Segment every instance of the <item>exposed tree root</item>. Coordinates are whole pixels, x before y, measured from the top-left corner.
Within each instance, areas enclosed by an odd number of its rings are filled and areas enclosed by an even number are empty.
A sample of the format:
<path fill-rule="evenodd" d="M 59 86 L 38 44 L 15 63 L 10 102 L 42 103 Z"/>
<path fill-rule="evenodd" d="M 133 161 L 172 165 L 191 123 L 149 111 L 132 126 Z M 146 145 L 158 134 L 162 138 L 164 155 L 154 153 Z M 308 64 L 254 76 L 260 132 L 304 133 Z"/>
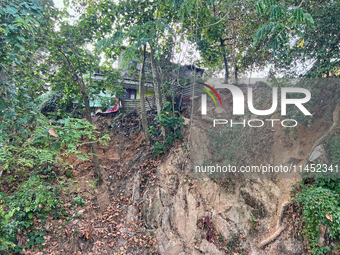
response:
<path fill-rule="evenodd" d="M 269 237 L 261 242 L 261 243 L 257 246 L 261 249 L 268 244 L 275 240 L 281 233 L 286 227 L 286 225 L 282 225 L 279 229 L 276 230 L 274 234 Z"/>
<path fill-rule="evenodd" d="M 283 216 L 285 211 L 291 203 L 288 200 L 281 205 L 280 210 L 278 214 L 278 219 L 276 228 L 277 230 L 269 237 L 264 240 L 258 244 L 258 249 L 262 249 L 268 244 L 272 242 L 285 230 L 286 226 L 286 225 L 282 224 L 283 220 Z M 316 140 L 307 156 L 305 160 L 304 167 L 305 167 L 312 153 L 316 147 L 322 143 L 329 137 L 339 124 L 340 116 L 340 101 L 336 106 L 333 112 L 333 123 L 332 125 L 327 132 L 324 133 L 321 137 Z"/>
<path fill-rule="evenodd" d="M 277 227 L 275 228 L 279 229 L 281 227 L 283 219 L 284 213 L 288 208 L 289 204 L 290 206 L 290 201 L 287 201 L 282 204 L 279 212 L 278 215 Z"/>
<path fill-rule="evenodd" d="M 286 225 L 282 225 L 284 213 L 290 204 L 290 201 L 285 201 L 281 206 L 278 215 L 276 230 L 272 235 L 264 240 L 258 244 L 258 248 L 261 249 L 262 249 L 268 244 L 274 241 L 281 233 L 286 227 Z"/>

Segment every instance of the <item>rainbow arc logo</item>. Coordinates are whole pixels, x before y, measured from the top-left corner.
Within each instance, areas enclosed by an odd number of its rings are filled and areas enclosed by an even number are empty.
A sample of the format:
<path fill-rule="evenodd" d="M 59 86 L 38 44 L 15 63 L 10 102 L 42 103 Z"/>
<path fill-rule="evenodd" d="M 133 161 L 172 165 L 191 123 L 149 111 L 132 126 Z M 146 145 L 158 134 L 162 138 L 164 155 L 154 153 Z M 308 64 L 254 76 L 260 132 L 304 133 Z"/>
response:
<path fill-rule="evenodd" d="M 287 106 L 292 104 L 301 110 L 304 115 L 313 115 L 302 105 L 308 102 L 311 98 L 311 94 L 309 90 L 303 88 L 293 87 L 285 87 L 281 89 L 281 115 L 285 116 L 287 111 Z M 228 89 L 232 95 L 233 99 L 233 115 L 244 115 L 245 110 L 245 106 L 244 101 L 245 101 L 244 92 L 238 87 L 234 85 L 216 84 L 215 88 L 219 88 Z M 266 110 L 261 110 L 255 109 L 253 102 L 253 94 L 252 87 L 248 87 L 247 93 L 248 99 L 248 107 L 249 111 L 255 115 L 261 115 L 261 116 L 273 114 L 277 108 L 278 102 L 278 88 L 274 87 L 272 89 L 272 96 L 273 96 L 271 108 Z M 220 96 L 213 87 L 207 84 L 199 82 L 207 88 L 200 88 L 207 93 L 202 95 L 201 96 L 201 114 L 206 116 L 207 112 L 207 94 L 212 98 L 216 107 L 217 104 L 215 99 L 211 92 L 211 91 L 216 95 L 220 102 L 222 107 L 222 102 Z M 287 93 L 298 93 L 306 95 L 304 98 L 287 98 Z"/>
<path fill-rule="evenodd" d="M 210 89 L 217 97 L 218 98 L 221 105 L 222 107 L 222 102 L 220 97 L 216 90 L 211 86 L 207 84 L 199 82 L 201 84 Z M 216 107 L 217 105 L 216 101 L 214 97 L 209 90 L 205 88 L 201 88 L 201 90 L 205 91 L 213 100 L 215 104 Z"/>
<path fill-rule="evenodd" d="M 205 86 L 207 88 L 201 88 L 201 90 L 205 91 L 213 100 L 215 104 L 216 107 L 217 105 L 216 101 L 215 99 L 211 92 L 212 91 L 217 97 L 222 107 L 222 102 L 220 97 L 216 90 L 211 86 L 207 84 L 199 82 L 201 84 Z M 206 115 L 207 107 L 207 105 L 206 94 L 202 94 L 201 97 L 202 104 L 201 108 L 202 112 L 202 115 Z M 211 90 L 209 92 L 209 90 L 207 89 L 209 89 Z"/>

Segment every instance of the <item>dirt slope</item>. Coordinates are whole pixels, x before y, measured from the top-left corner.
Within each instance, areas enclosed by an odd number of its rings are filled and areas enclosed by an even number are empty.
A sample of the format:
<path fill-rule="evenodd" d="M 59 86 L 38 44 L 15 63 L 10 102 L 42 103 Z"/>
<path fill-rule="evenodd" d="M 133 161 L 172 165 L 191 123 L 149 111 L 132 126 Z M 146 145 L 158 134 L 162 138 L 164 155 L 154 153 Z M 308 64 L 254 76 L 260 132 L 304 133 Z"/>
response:
<path fill-rule="evenodd" d="M 283 218 L 289 225 L 275 240 L 261 249 L 258 244 L 275 233 L 281 205 L 289 200 L 291 187 L 297 180 L 296 178 L 274 179 L 240 179 L 228 180 L 224 179 L 194 178 L 190 173 L 190 167 L 193 159 L 202 159 L 204 155 L 203 151 L 197 150 L 188 152 L 186 148 L 191 130 L 190 137 L 200 139 L 205 136 L 206 129 L 196 125 L 191 128 L 185 127 L 183 131 L 183 140 L 177 141 L 174 147 L 159 159 L 153 159 L 144 146 L 138 116 L 130 116 L 112 126 L 112 119 L 101 117 L 95 118 L 95 124 L 100 131 L 110 133 L 111 140 L 108 145 L 99 147 L 99 156 L 105 181 L 101 187 L 96 188 L 91 184 L 93 180 L 91 163 L 83 162 L 72 156 L 68 161 L 73 165 L 72 174 L 75 178 L 73 193 L 64 196 L 65 204 L 76 194 L 81 194 L 87 203 L 81 210 L 75 209 L 74 214 L 81 214 L 80 218 L 70 222 L 60 229 L 52 230 L 54 226 L 59 227 L 64 221 L 49 219 L 48 223 L 51 227 L 51 241 L 55 237 L 60 237 L 47 250 L 49 254 L 124 254 L 253 254 L 303 254 L 303 244 L 301 236 L 291 229 L 302 226 L 293 207 L 289 207 Z M 317 138 L 330 127 L 327 119 L 315 119 L 317 128 L 309 128 L 299 125 L 294 134 L 285 132 L 282 128 L 276 127 L 264 136 L 263 143 L 255 148 L 266 148 L 261 156 L 250 150 L 248 156 L 264 163 L 279 164 L 293 163 L 298 165 L 302 163 Z M 212 232 L 212 243 L 206 240 L 208 229 L 206 221 L 208 215 Z M 231 104 L 226 104 L 224 112 L 230 111 Z M 194 117 L 193 121 L 206 121 Z M 209 110 L 215 113 L 217 107 Z M 228 95 L 223 99 L 228 101 Z M 257 136 L 264 135 L 256 132 Z"/>

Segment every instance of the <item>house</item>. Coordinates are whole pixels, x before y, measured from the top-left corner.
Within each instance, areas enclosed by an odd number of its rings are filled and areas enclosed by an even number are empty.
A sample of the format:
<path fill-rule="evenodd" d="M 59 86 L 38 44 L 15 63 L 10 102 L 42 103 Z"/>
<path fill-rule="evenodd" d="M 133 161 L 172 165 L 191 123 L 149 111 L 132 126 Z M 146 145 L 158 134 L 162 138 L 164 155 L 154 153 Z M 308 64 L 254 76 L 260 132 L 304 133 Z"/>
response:
<path fill-rule="evenodd" d="M 120 70 L 123 81 L 122 82 L 123 87 L 125 91 L 122 99 L 121 97 L 122 108 L 126 111 L 132 111 L 136 109 L 140 108 L 139 103 L 140 96 L 139 91 L 139 87 L 138 76 L 132 73 L 127 70 Z M 106 93 L 101 92 L 96 96 L 90 99 L 90 106 L 93 113 L 99 108 L 104 111 L 108 108 L 109 104 L 108 103 L 117 95 Z M 146 97 L 146 107 L 148 111 L 153 108 L 155 103 L 154 94 L 153 82 L 151 79 L 147 79 L 144 85 Z M 96 72 L 93 79 L 96 80 L 102 80 L 108 71 L 100 71 L 100 68 L 97 68 Z M 114 72 L 114 69 L 110 70 Z"/>
<path fill-rule="evenodd" d="M 140 59 L 135 59 L 130 63 L 128 68 L 122 69 L 122 57 L 123 53 L 122 52 L 118 60 L 118 69 L 120 70 L 123 81 L 122 84 L 125 91 L 122 101 L 122 106 L 125 111 L 132 111 L 140 108 L 139 101 L 140 97 L 139 92 L 139 71 L 141 67 Z M 197 68 L 193 65 L 186 65 L 182 66 L 171 62 L 167 60 L 163 60 L 160 64 L 162 66 L 169 66 L 170 79 L 185 78 L 191 79 L 195 75 L 202 78 L 205 69 Z M 155 108 L 155 104 L 154 91 L 151 68 L 151 62 L 147 56 L 145 69 L 146 73 L 146 80 L 144 85 L 145 93 L 145 106 L 147 110 Z M 90 100 L 90 106 L 95 112 L 95 109 L 100 108 L 104 112 L 108 106 L 106 102 L 110 101 L 116 95 L 102 93 Z M 115 70 L 103 71 L 98 67 L 93 77 L 94 80 L 102 80 L 108 72 L 111 72 Z M 176 93 L 181 93 L 185 86 L 178 85 L 176 89 Z"/>

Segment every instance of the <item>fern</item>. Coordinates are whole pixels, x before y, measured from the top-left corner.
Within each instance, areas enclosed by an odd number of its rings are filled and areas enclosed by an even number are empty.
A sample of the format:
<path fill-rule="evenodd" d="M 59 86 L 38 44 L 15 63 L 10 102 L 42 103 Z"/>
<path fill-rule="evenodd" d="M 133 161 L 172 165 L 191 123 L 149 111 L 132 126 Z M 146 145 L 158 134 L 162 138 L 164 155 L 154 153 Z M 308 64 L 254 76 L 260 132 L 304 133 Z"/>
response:
<path fill-rule="evenodd" d="M 304 16 L 304 23 L 306 24 L 307 28 L 312 28 L 314 25 L 314 21 L 312 17 L 309 13 L 305 13 Z"/>
<path fill-rule="evenodd" d="M 265 24 L 260 27 L 256 32 L 253 37 L 254 41 L 254 46 L 256 46 L 260 40 L 264 39 L 273 29 L 274 27 L 275 29 L 276 24 L 272 22 L 268 23 L 270 24 Z"/>
<path fill-rule="evenodd" d="M 297 7 L 298 8 L 294 8 L 289 11 L 292 15 L 294 21 L 301 22 L 304 20 L 304 13 L 302 9 Z"/>
<path fill-rule="evenodd" d="M 126 38 L 126 33 L 125 33 L 121 31 L 116 31 L 113 36 L 108 38 L 105 38 L 97 42 L 95 46 L 97 51 L 101 51 L 106 49 L 110 47 L 115 44 L 120 43 Z"/>
<path fill-rule="evenodd" d="M 256 6 L 256 10 L 259 14 L 263 15 L 267 15 L 269 14 L 272 7 L 272 6 L 276 5 L 276 1 L 272 0 L 261 0 L 257 2 Z"/>
<path fill-rule="evenodd" d="M 272 21 L 276 21 L 282 18 L 285 14 L 287 10 L 287 8 L 283 6 L 274 5 L 272 8 L 270 19 Z"/>
<path fill-rule="evenodd" d="M 313 27 L 314 23 L 312 16 L 308 13 L 304 13 L 303 9 L 299 7 L 292 7 L 288 12 L 286 7 L 279 5 L 277 5 L 275 1 L 271 0 L 259 0 L 256 4 L 256 12 L 264 16 L 269 16 L 269 21 L 258 28 L 256 32 L 253 36 L 253 45 L 257 46 L 260 40 L 268 39 L 268 48 L 272 48 L 272 54 L 274 54 L 276 49 L 286 46 L 289 50 L 289 41 L 288 39 L 291 33 L 295 33 L 302 37 L 302 32 L 305 27 L 309 28 Z"/>

